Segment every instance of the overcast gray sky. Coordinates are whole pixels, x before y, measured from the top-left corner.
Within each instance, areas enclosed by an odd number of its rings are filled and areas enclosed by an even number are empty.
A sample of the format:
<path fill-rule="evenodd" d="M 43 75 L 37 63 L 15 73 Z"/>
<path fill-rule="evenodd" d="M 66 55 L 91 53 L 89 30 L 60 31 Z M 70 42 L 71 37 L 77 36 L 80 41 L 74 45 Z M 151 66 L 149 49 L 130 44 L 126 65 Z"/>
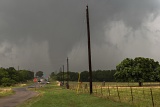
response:
<path fill-rule="evenodd" d="M 0 0 L 0 67 L 8 67 L 13 66 L 17 69 L 18 65 L 22 69 L 27 69 L 35 71 L 42 70 L 46 76 L 47 75 L 54 71 L 58 70 L 64 64 L 66 70 L 66 58 L 69 57 L 70 71 L 74 71 L 79 72 L 79 71 L 88 70 L 87 47 L 87 36 L 85 14 L 86 8 L 86 4 L 89 4 L 90 22 L 91 32 L 92 56 L 92 60 L 93 70 L 102 69 L 115 69 L 116 65 L 122 61 L 125 57 L 133 58 L 141 56 L 155 59 L 156 61 L 160 61 L 160 24 L 160 0 Z"/>

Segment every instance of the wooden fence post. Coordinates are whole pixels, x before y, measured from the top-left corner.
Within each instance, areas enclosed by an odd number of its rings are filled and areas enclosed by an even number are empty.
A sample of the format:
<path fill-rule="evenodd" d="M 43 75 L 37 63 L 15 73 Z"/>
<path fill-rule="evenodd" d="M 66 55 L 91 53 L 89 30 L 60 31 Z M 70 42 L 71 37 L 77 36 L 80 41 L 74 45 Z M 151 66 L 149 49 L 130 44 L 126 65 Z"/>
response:
<path fill-rule="evenodd" d="M 154 103 L 152 90 L 150 87 L 151 96 L 152 100 L 152 103 L 153 107 L 154 107 Z"/>
<path fill-rule="evenodd" d="M 97 86 L 95 84 L 96 96 L 97 94 Z"/>
<path fill-rule="evenodd" d="M 103 97 L 103 92 L 102 87 L 101 85 L 101 94 Z"/>
<path fill-rule="evenodd" d="M 108 93 L 110 97 L 110 89 L 108 84 Z"/>
<path fill-rule="evenodd" d="M 120 97 L 118 87 L 117 85 L 117 92 L 119 100 L 120 102 Z"/>
<path fill-rule="evenodd" d="M 131 92 L 132 104 L 133 102 L 133 96 L 132 87 L 130 87 Z"/>

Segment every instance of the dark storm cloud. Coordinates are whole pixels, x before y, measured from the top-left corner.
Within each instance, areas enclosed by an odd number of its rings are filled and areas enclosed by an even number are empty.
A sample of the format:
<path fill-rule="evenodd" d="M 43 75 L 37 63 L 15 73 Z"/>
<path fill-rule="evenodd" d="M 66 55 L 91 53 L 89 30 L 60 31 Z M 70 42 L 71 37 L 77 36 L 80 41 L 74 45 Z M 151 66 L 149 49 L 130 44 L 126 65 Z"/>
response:
<path fill-rule="evenodd" d="M 84 34 L 86 23 L 84 23 L 86 5 L 88 2 L 90 15 L 90 20 L 93 50 L 93 60 L 97 60 L 94 65 L 96 65 L 95 69 L 108 67 L 113 68 L 116 64 L 123 57 L 116 54 L 115 53 L 114 60 L 110 58 L 113 52 L 123 55 L 122 48 L 121 47 L 125 44 L 129 43 L 131 38 L 136 40 L 140 38 L 133 37 L 141 34 L 146 31 L 141 31 L 141 33 L 136 33 L 137 31 L 142 30 L 142 26 L 149 21 L 153 21 L 159 14 L 160 1 L 156 0 L 93 0 L 42 0 L 0 0 L 0 41 L 2 44 L 0 49 L 2 50 L 0 54 L 4 54 L 7 50 L 11 50 L 10 52 L 12 55 L 19 56 L 19 58 L 14 58 L 16 64 L 21 63 L 24 68 L 28 67 L 30 62 L 34 62 L 33 69 L 42 68 L 46 67 L 45 69 L 49 71 L 57 69 L 63 64 L 64 64 L 67 56 L 71 56 L 72 57 L 71 53 L 79 46 L 80 38 L 81 34 Z M 115 39 L 112 34 L 115 33 L 115 35 L 120 34 L 116 32 L 120 32 L 118 28 L 115 32 L 112 31 L 113 27 L 117 27 L 117 26 L 125 28 L 121 30 L 123 36 L 115 36 L 115 37 L 122 41 L 115 42 Z M 97 54 L 96 51 L 104 51 L 106 50 L 110 50 L 109 54 Z M 82 47 L 80 49 L 82 53 L 82 59 L 85 58 L 83 50 L 87 50 Z M 30 60 L 22 58 L 21 54 L 27 55 Z M 76 66 L 83 62 L 87 60 L 81 60 L 77 65 L 73 64 L 72 66 Z M 105 56 L 110 63 L 106 63 L 106 59 L 102 60 Z M 5 45 L 6 49 L 2 49 L 2 45 Z M 148 19 L 152 14 L 152 18 L 150 20 Z M 118 26 L 114 24 L 120 22 Z M 100 63 L 103 63 L 101 68 Z M 20 61 L 22 60 L 28 60 L 26 61 Z M 49 65 L 46 68 L 47 63 Z M 149 39 L 147 37 L 145 40 Z M 81 54 L 80 52 L 77 56 Z M 44 61 L 45 57 L 47 59 Z M 101 55 L 101 57 L 97 56 Z M 75 69 L 79 69 L 78 67 Z M 125 48 L 128 49 L 128 47 Z M 31 60 L 34 59 L 34 61 Z"/>
<path fill-rule="evenodd" d="M 49 45 L 49 50 L 50 58 L 54 60 L 50 60 L 55 62 L 57 62 L 53 64 L 53 66 L 57 64 L 62 63 L 67 56 L 66 57 L 66 52 L 70 50 L 71 50 L 72 46 L 77 40 L 77 33 L 79 28 L 79 24 L 84 21 L 83 20 L 84 15 L 82 10 L 85 10 L 81 2 L 72 0 L 68 1 L 50 0 L 45 1 L 43 0 L 29 0 L 25 1 L 19 0 L 8 1 L 4 0 L 6 1 L 0 1 L 2 2 L 0 8 L 1 12 L 1 16 L 0 20 L 5 24 L 1 26 L 1 40 L 6 39 L 19 45 L 21 45 L 27 38 L 31 38 L 32 39 L 36 42 L 48 41 Z M 22 42 L 18 40 L 22 38 Z"/>

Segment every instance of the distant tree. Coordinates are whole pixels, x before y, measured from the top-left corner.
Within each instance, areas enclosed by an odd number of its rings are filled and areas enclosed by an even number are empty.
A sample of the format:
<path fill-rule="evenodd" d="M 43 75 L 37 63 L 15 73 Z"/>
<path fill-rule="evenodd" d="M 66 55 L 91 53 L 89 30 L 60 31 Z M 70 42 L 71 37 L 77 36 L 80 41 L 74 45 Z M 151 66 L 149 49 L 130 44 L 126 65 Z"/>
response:
<path fill-rule="evenodd" d="M 56 78 L 55 79 L 59 81 L 62 81 L 62 72 L 60 72 L 56 74 Z"/>
<path fill-rule="evenodd" d="M 10 67 L 5 70 L 8 72 L 9 76 L 9 78 L 13 81 L 15 82 L 11 82 L 14 84 L 19 82 L 19 75 L 18 71 L 16 71 L 14 67 Z"/>
<path fill-rule="evenodd" d="M 159 74 L 160 73 L 158 67 L 159 67 L 159 63 L 154 61 L 153 59 L 146 58 L 140 57 L 136 57 L 134 60 L 129 58 L 124 59 L 120 64 L 116 66 L 117 71 L 116 72 L 114 75 L 117 81 L 129 81 L 127 82 L 131 81 L 138 82 L 140 87 L 141 85 L 142 87 L 142 83 L 145 81 L 155 81 L 156 79 L 156 74 Z M 157 79 L 159 78 L 158 76 Z"/>
<path fill-rule="evenodd" d="M 95 70 L 97 71 L 92 71 L 92 78 L 94 82 L 100 81 L 99 82 L 105 81 L 108 82 L 114 82 L 115 80 L 114 75 L 116 71 L 117 70 Z"/>
<path fill-rule="evenodd" d="M 26 70 L 20 70 L 18 71 L 13 68 L 15 67 L 11 67 L 7 68 L 0 68 L 0 85 L 3 86 L 9 86 L 13 85 L 17 83 L 24 82 L 28 80 L 32 80 L 34 77 L 34 72 L 33 72 Z"/>
<path fill-rule="evenodd" d="M 114 73 L 115 75 L 116 70 L 95 70 L 97 71 L 92 71 L 92 81 L 95 82 L 104 82 L 102 81 L 111 82 L 115 82 Z M 89 73 L 88 71 L 84 71 L 80 73 L 80 81 L 85 82 L 89 82 Z M 62 81 L 62 72 L 60 72 L 56 74 L 54 73 L 56 72 L 52 72 L 50 76 L 52 80 L 55 80 Z M 78 72 L 69 72 L 69 81 L 77 81 L 79 76 Z M 67 79 L 67 72 L 64 72 L 64 81 L 68 80 Z"/>
<path fill-rule="evenodd" d="M 36 71 L 36 76 L 41 77 L 43 76 L 43 72 L 42 71 L 38 71 L 37 73 Z"/>
<path fill-rule="evenodd" d="M 81 73 L 81 79 L 80 80 L 84 82 L 88 82 L 89 80 L 89 72 L 88 71 L 84 71 L 82 72 Z"/>
<path fill-rule="evenodd" d="M 9 78 L 4 77 L 1 79 L 2 85 L 3 86 L 11 86 L 14 82 L 15 84 L 15 81 Z"/>
<path fill-rule="evenodd" d="M 117 70 L 95 70 L 97 71 L 92 71 L 92 78 L 93 82 L 104 82 L 102 81 L 110 82 L 114 82 L 116 81 L 114 77 L 114 75 L 116 71 Z M 84 71 L 80 73 L 80 81 L 85 82 L 89 82 L 89 73 L 88 71 Z M 57 74 L 54 72 L 52 72 L 50 76 L 51 79 L 54 80 L 62 81 L 62 72 L 58 72 Z M 79 76 L 78 72 L 69 72 L 69 81 L 77 81 Z M 68 80 L 67 79 L 67 72 L 64 72 L 64 81 Z"/>
<path fill-rule="evenodd" d="M 20 81 L 22 82 L 26 82 L 28 80 L 32 80 L 34 77 L 34 72 L 26 70 L 19 70 L 18 73 L 19 73 Z"/>
<path fill-rule="evenodd" d="M 4 69 L 6 68 L 0 68 L 0 85 L 2 85 L 3 81 L 2 82 L 2 78 L 8 78 L 9 76 L 8 72 Z"/>
<path fill-rule="evenodd" d="M 155 71 L 153 75 L 154 75 L 154 77 L 155 81 L 160 82 L 160 66 L 158 66 Z"/>
<path fill-rule="evenodd" d="M 70 76 L 69 80 L 72 81 L 78 81 L 78 74 L 79 76 L 78 72 L 69 72 L 69 76 Z"/>
<path fill-rule="evenodd" d="M 50 78 L 53 80 L 56 80 L 56 77 L 55 72 L 53 72 L 50 74 Z"/>

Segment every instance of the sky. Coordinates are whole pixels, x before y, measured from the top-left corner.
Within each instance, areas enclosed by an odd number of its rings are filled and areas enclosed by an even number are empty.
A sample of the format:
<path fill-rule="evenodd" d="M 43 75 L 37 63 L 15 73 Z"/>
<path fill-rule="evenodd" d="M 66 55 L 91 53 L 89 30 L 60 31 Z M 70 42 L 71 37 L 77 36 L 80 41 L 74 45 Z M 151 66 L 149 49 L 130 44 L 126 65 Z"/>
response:
<path fill-rule="evenodd" d="M 64 66 L 66 71 L 67 56 L 69 59 L 69 70 L 73 72 L 80 72 L 88 69 L 88 62 L 86 17 L 86 6 L 88 3 L 89 9 L 91 40 L 92 62 L 92 69 L 95 70 L 102 69 L 100 70 L 115 69 L 117 64 L 119 64 L 122 60 L 126 58 L 145 57 L 154 59 L 156 61 L 160 61 L 160 24 L 160 0 L 0 0 L 0 66 L 6 68 L 11 66 L 17 68 L 31 70 L 35 72 L 39 71 L 43 71 L 45 76 L 47 76 L 52 72 L 59 72 L 60 67 Z"/>

